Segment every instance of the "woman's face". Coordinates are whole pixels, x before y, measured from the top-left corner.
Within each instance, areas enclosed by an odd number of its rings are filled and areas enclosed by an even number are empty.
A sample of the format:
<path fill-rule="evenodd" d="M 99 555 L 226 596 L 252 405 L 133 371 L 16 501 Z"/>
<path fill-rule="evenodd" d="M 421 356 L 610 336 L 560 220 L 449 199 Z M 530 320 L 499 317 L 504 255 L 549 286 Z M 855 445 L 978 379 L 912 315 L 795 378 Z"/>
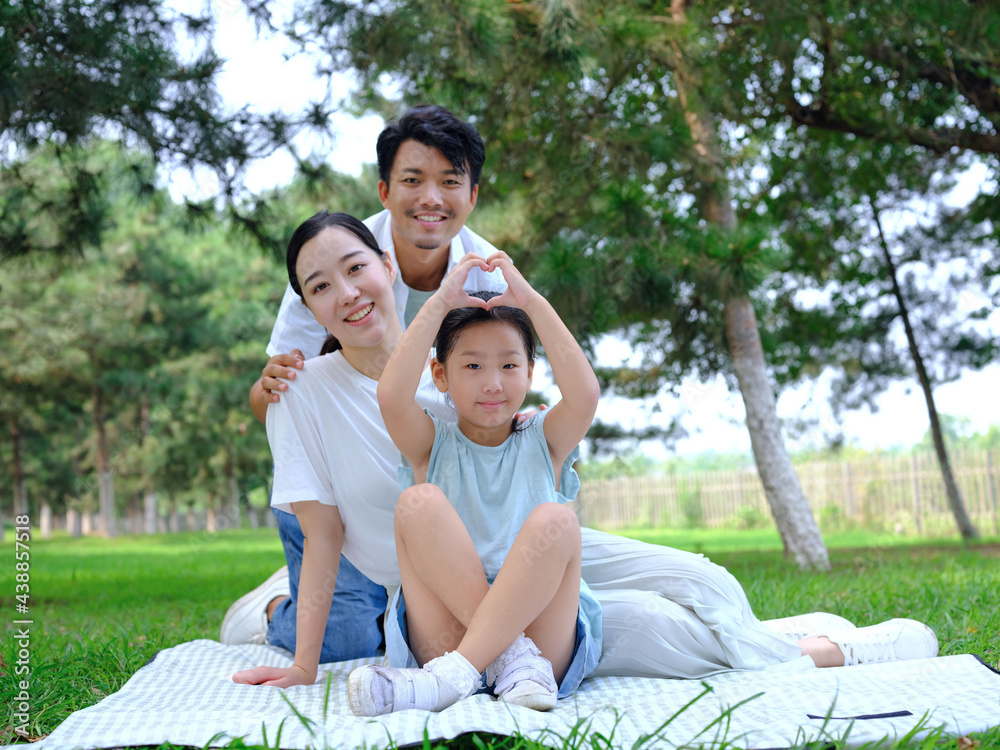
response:
<path fill-rule="evenodd" d="M 392 284 L 396 273 L 390 259 L 380 257 L 350 231 L 329 226 L 303 245 L 296 262 L 296 273 L 305 303 L 321 325 L 338 339 L 344 348 L 378 346 L 384 338 L 390 321 L 397 319 Z"/>

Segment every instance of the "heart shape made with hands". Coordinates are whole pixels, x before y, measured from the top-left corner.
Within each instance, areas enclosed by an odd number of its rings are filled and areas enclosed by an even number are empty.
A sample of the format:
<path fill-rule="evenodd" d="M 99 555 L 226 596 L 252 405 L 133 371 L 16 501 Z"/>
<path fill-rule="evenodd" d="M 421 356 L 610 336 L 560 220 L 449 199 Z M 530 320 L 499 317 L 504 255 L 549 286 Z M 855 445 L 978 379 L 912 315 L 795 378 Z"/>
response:
<path fill-rule="evenodd" d="M 507 288 L 507 283 L 500 268 L 494 266 L 491 270 L 487 271 L 483 270 L 480 266 L 473 266 L 470 270 L 463 288 L 468 292 L 493 292 L 497 294 L 502 294 Z"/>

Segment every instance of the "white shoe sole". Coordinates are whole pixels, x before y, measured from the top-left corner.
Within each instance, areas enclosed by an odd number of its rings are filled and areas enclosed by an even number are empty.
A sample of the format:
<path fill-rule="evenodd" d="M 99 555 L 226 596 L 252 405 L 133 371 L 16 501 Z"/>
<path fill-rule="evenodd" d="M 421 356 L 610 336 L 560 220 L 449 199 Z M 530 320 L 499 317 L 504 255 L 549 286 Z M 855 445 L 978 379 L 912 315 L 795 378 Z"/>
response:
<path fill-rule="evenodd" d="M 555 707 L 558 698 L 556 694 L 535 683 L 522 683 L 498 698 L 502 702 L 538 711 L 548 711 Z"/>
<path fill-rule="evenodd" d="M 350 709 L 355 716 L 366 717 L 372 717 L 380 715 L 376 710 L 374 703 L 371 698 L 371 682 L 373 674 L 371 670 L 362 667 L 354 670 L 350 673 L 348 680 L 348 698 Z"/>

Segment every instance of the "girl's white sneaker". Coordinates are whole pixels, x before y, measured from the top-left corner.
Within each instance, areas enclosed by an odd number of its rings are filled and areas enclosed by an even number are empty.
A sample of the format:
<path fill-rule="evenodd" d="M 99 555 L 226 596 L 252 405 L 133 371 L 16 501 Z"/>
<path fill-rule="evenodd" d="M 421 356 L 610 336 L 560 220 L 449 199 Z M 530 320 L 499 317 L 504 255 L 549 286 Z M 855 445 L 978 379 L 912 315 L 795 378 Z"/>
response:
<path fill-rule="evenodd" d="M 475 692 L 481 684 L 481 675 L 459 652 L 449 652 L 426 663 L 423 668 L 396 668 L 368 665 L 352 670 L 348 680 L 348 697 L 351 710 L 357 716 L 373 717 L 408 709 L 431 711 L 441 711 Z"/>
<path fill-rule="evenodd" d="M 540 651 L 531 640 L 522 633 L 486 669 L 487 685 L 493 685 L 493 691 L 497 698 L 506 703 L 540 711 L 547 711 L 555 706 L 558 698 L 558 687 L 555 680 L 551 663 L 541 655 Z"/>

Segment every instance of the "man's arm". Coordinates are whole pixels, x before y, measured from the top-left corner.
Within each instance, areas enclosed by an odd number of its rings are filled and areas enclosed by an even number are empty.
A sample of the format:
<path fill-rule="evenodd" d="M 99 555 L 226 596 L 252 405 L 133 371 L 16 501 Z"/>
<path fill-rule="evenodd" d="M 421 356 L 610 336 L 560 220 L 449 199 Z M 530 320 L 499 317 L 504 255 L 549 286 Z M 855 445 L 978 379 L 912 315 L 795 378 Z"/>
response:
<path fill-rule="evenodd" d="M 259 422 L 265 423 L 268 404 L 279 401 L 280 393 L 288 389 L 288 381 L 294 380 L 296 375 L 295 371 L 303 368 L 305 357 L 299 349 L 294 349 L 290 354 L 278 354 L 268 359 L 261 376 L 252 386 L 249 393 L 249 401 L 252 412 Z"/>
<path fill-rule="evenodd" d="M 266 418 L 267 406 L 278 401 L 281 393 L 288 389 L 288 380 L 295 380 L 295 369 L 301 369 L 306 356 L 303 352 L 309 352 L 309 358 L 317 355 L 328 335 L 289 284 L 286 288 L 274 324 L 266 351 L 270 357 L 262 371 L 261 377 L 254 383 L 249 392 L 249 401 L 252 412 L 257 420 L 264 423 Z"/>

